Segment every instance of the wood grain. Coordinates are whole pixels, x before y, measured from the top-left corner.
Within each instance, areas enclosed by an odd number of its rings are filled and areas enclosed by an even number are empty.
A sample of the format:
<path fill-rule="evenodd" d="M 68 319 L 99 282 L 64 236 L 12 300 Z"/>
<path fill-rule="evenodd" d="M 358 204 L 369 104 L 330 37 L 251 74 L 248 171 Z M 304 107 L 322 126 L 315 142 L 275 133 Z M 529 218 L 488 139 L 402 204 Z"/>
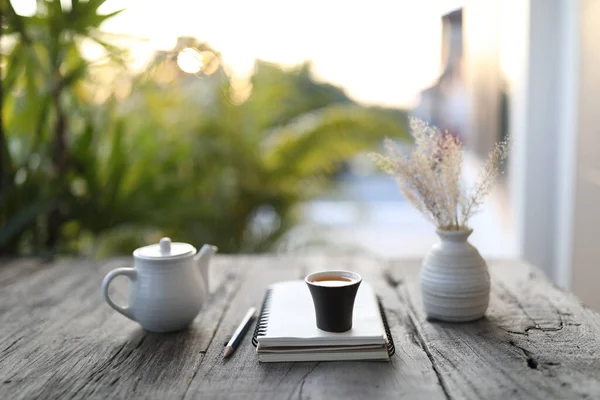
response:
<path fill-rule="evenodd" d="M 209 349 L 198 373 L 190 386 L 186 398 L 209 398 L 223 396 L 227 398 L 252 399 L 279 399 L 283 398 L 310 399 L 354 398 L 397 399 L 403 397 L 414 399 L 446 399 L 429 360 L 416 340 L 410 326 L 405 324 L 407 317 L 404 306 L 387 282 L 385 264 L 372 259 L 339 257 L 293 259 L 286 257 L 262 260 L 261 265 L 256 267 L 235 298 L 225 316 L 222 325 L 217 331 L 215 340 Z M 317 362 L 299 363 L 259 364 L 253 346 L 242 346 L 230 359 L 222 360 L 222 342 L 226 340 L 249 306 L 259 304 L 269 283 L 290 279 L 301 279 L 310 272 L 332 268 L 356 271 L 372 284 L 382 299 L 387 310 L 398 353 L 392 360 L 391 364 L 386 362 L 337 362 L 321 363 Z"/>
<path fill-rule="evenodd" d="M 213 264 L 211 295 L 208 306 L 199 314 L 190 330 L 171 334 L 158 334 L 146 332 L 135 323 L 114 312 L 104 304 L 100 294 L 100 283 L 105 272 L 123 264 L 123 260 L 101 265 L 78 261 L 59 263 L 39 269 L 27 279 L 1 288 L 0 297 L 8 300 L 7 311 L 0 318 L 1 329 L 0 356 L 0 398 L 125 398 L 140 396 L 159 399 L 183 396 L 211 341 L 231 296 L 237 291 L 247 271 L 243 257 L 234 262 L 226 258 L 221 258 Z M 124 293 L 125 286 L 121 284 L 120 291 Z"/>
<path fill-rule="evenodd" d="M 550 284 L 541 272 L 522 263 L 491 262 L 492 292 L 490 307 L 485 318 L 469 324 L 451 324 L 427 320 L 421 306 L 416 264 L 398 263 L 392 267 L 393 275 L 405 277 L 406 283 L 398 288 L 399 295 L 409 303 L 411 316 L 415 324 L 421 341 L 449 398 L 454 399 L 475 399 L 518 398 L 537 399 L 600 398 L 600 342 L 599 315 L 583 306 L 574 296 L 563 292 Z"/>
<path fill-rule="evenodd" d="M 420 398 L 424 399 L 501 398 L 600 398 L 600 316 L 579 302 L 577 298 L 552 286 L 538 270 L 517 262 L 491 262 L 492 298 L 486 318 L 470 324 L 450 324 L 428 321 L 422 311 L 418 282 L 419 263 L 414 261 L 387 262 L 363 256 L 300 257 L 270 255 L 266 256 L 217 257 L 211 265 L 211 296 L 208 304 L 188 330 L 172 334 L 147 333 L 135 323 L 115 312 L 104 303 L 100 293 L 100 283 L 106 271 L 129 264 L 130 259 L 115 259 L 105 262 L 73 259 L 44 264 L 31 260 L 4 262 L 0 270 L 0 399 L 110 398 L 203 399 L 220 398 L 259 399 L 375 399 Z M 300 279 L 310 272 L 324 269 L 346 269 L 358 272 L 374 287 L 384 304 L 396 346 L 396 353 L 391 362 L 342 362 L 259 364 L 249 334 L 231 358 L 222 360 L 223 346 L 249 307 L 260 305 L 267 284 L 288 279 Z M 115 281 L 114 295 L 123 302 L 127 281 Z"/>

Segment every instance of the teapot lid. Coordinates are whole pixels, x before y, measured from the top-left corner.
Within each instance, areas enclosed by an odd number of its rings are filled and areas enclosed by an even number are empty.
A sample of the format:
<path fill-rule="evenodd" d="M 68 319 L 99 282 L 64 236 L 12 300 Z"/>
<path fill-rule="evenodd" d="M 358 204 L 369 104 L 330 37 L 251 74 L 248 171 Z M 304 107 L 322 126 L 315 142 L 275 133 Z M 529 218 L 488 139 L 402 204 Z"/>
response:
<path fill-rule="evenodd" d="M 194 255 L 196 252 L 196 248 L 188 243 L 176 242 L 171 242 L 171 238 L 164 237 L 157 243 L 136 249 L 133 254 L 135 258 L 150 259 L 164 259 L 181 258 L 187 256 Z"/>

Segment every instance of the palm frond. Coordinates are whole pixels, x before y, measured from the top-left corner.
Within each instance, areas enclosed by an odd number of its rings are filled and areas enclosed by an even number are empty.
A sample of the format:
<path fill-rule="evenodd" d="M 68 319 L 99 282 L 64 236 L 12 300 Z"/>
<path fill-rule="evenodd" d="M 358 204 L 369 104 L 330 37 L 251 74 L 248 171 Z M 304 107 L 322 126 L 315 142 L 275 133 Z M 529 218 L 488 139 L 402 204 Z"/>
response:
<path fill-rule="evenodd" d="M 348 106 L 335 105 L 304 115 L 283 126 L 270 131 L 261 150 L 266 168 L 272 171 L 274 176 L 284 179 L 291 175 L 298 177 L 308 177 L 317 174 L 331 172 L 333 167 L 357 153 L 368 149 L 386 137 L 406 137 L 406 133 L 403 127 L 387 116 L 373 110 L 352 105 Z"/>

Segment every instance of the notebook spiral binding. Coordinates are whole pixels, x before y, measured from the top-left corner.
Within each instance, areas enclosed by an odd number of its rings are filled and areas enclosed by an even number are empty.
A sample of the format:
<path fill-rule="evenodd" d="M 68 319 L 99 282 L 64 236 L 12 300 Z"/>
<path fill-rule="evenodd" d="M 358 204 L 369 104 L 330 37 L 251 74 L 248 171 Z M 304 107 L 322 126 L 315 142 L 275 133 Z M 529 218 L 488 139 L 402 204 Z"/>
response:
<path fill-rule="evenodd" d="M 270 313 L 270 301 L 272 290 L 268 289 L 266 292 L 261 308 L 259 316 L 257 320 L 255 330 L 252 339 L 252 343 L 254 347 L 257 347 L 258 345 L 257 337 L 266 334 L 268 324 L 268 320 Z"/>
<path fill-rule="evenodd" d="M 387 347 L 388 353 L 391 358 L 395 353 L 395 347 L 387 318 L 381 299 L 378 295 L 377 297 L 377 301 L 381 316 L 385 331 L 388 340 Z"/>
<path fill-rule="evenodd" d="M 262 304 L 261 309 L 252 338 L 252 345 L 257 348 L 258 345 L 257 337 L 266 334 L 270 312 L 270 301 L 272 290 L 268 289 L 266 293 Z M 387 349 L 390 357 L 395 354 L 395 348 L 384 308 L 381 300 L 379 296 L 377 296 L 377 302 L 387 338 Z"/>

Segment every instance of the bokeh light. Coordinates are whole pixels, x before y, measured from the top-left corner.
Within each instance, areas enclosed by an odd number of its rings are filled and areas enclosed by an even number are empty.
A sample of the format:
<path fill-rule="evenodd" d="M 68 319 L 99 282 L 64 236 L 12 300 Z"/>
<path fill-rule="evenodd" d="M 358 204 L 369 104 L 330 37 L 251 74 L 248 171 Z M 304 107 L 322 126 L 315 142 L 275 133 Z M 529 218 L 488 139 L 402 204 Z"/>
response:
<path fill-rule="evenodd" d="M 186 73 L 195 74 L 201 71 L 204 64 L 202 54 L 196 50 L 192 48 L 185 48 L 178 54 L 177 59 L 177 63 L 180 69 Z"/>

